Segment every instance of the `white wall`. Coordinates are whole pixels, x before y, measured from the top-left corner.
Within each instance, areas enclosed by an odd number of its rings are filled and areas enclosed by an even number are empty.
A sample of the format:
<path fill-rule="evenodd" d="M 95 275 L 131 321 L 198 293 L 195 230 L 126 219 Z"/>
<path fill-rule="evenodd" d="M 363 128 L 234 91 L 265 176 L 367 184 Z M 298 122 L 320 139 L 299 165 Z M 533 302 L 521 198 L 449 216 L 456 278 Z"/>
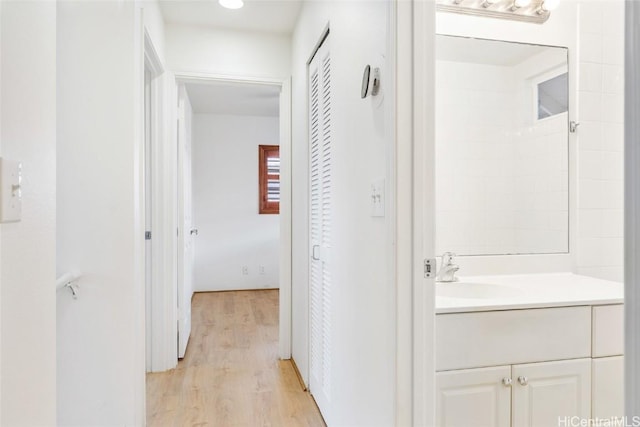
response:
<path fill-rule="evenodd" d="M 166 26 L 166 46 L 168 66 L 177 74 L 181 72 L 194 72 L 227 76 L 239 76 L 283 79 L 291 75 L 291 40 L 288 36 L 254 32 L 246 32 L 218 29 L 206 27 L 194 27 L 174 24 Z"/>
<path fill-rule="evenodd" d="M 135 2 L 74 2 L 58 2 L 57 48 L 58 132 L 58 170 L 57 267 L 59 272 L 77 269 L 83 273 L 78 300 L 72 300 L 68 293 L 59 292 L 57 301 L 58 425 L 101 426 L 144 425 L 144 309 L 142 200 L 140 191 L 142 179 L 142 123 L 143 39 L 140 12 Z"/>
<path fill-rule="evenodd" d="M 193 195 L 194 223 L 199 231 L 195 241 L 194 291 L 207 291 L 270 288 L 279 288 L 279 215 L 258 215 L 258 145 L 279 145 L 279 117 L 240 116 L 236 115 L 195 114 L 193 122 Z M 245 276 L 242 271 L 243 265 L 249 269 Z"/>
<path fill-rule="evenodd" d="M 578 64 L 579 116 L 580 126 L 578 132 L 578 205 L 577 272 L 595 277 L 619 281 L 623 281 L 624 243 L 623 216 L 623 196 L 624 178 L 623 152 L 624 52 L 624 4 L 623 0 L 605 1 L 581 1 L 580 6 Z"/>
<path fill-rule="evenodd" d="M 1 267 L 1 366 L 0 385 L 2 396 L 0 424 L 8 426 L 50 426 L 56 423 L 56 355 L 55 301 L 56 132 L 56 3 L 35 1 L 37 2 L 1 2 L 1 112 L 1 157 L 23 162 L 22 198 L 22 222 L 0 225 Z"/>
<path fill-rule="evenodd" d="M 365 2 L 305 2 L 293 38 L 293 289 L 293 356 L 304 378 L 308 381 L 308 265 L 309 253 L 307 233 L 308 138 L 307 131 L 307 64 L 325 29 L 329 23 L 332 64 L 332 130 L 334 139 L 333 196 L 331 272 L 332 278 L 332 351 L 330 380 L 331 409 L 323 413 L 328 425 L 393 426 L 395 419 L 395 355 L 396 335 L 395 290 L 393 280 L 391 218 L 374 218 L 370 216 L 370 190 L 373 180 L 384 177 L 389 179 L 394 128 L 389 119 L 394 97 L 360 100 L 362 71 L 366 64 L 381 67 L 382 91 L 389 91 L 393 83 L 390 79 L 388 29 L 390 3 L 380 1 Z M 391 205 L 387 203 L 387 213 L 391 212 Z"/>

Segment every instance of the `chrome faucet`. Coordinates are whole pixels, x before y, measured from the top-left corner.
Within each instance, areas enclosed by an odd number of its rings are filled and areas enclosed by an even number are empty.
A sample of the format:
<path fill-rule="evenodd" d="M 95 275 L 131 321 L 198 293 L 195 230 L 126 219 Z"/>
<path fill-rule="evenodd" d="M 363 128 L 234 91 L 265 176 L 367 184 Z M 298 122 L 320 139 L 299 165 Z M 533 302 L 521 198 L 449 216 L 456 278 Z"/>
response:
<path fill-rule="evenodd" d="M 459 266 L 453 263 L 453 259 L 456 255 L 450 252 L 445 252 L 442 256 L 442 262 L 441 267 L 437 274 L 436 279 L 437 282 L 455 282 L 459 280 L 455 275 L 458 270 L 459 270 Z"/>

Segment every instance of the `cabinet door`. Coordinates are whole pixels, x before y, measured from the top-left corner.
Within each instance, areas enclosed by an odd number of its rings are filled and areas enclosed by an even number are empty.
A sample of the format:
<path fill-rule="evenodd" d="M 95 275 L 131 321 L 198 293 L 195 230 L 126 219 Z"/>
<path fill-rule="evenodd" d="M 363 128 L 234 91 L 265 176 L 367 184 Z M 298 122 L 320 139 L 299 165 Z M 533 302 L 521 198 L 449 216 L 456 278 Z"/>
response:
<path fill-rule="evenodd" d="M 591 412 L 591 359 L 579 359 L 575 360 L 518 365 L 512 366 L 513 376 L 513 405 L 512 412 L 513 426 L 522 427 L 545 427 L 558 425 L 561 421 L 575 416 L 586 419 L 590 418 Z"/>
<path fill-rule="evenodd" d="M 592 372 L 592 390 L 593 399 L 592 418 L 609 419 L 615 417 L 620 418 L 624 416 L 624 361 L 622 356 L 593 359 Z"/>
<path fill-rule="evenodd" d="M 436 373 L 436 426 L 441 427 L 508 427 L 510 423 L 511 387 L 503 383 L 503 379 L 511 379 L 511 368 L 507 366 L 440 372 Z"/>

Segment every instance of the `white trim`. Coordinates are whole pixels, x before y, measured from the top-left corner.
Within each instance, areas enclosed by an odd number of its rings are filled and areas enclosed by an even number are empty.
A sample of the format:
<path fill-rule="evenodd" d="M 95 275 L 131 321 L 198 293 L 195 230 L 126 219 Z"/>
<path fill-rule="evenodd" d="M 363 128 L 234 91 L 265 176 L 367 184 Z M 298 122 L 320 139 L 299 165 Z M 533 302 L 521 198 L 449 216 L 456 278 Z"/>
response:
<path fill-rule="evenodd" d="M 174 75 L 176 79 L 184 83 L 202 83 L 218 81 L 218 82 L 237 83 L 242 83 L 262 85 L 282 86 L 291 78 L 281 79 L 256 77 L 238 76 L 227 75 L 211 73 L 207 73 L 183 71 L 175 71 Z"/>
<path fill-rule="evenodd" d="M 150 36 L 144 27 L 144 64 L 152 73 L 151 89 L 152 115 L 152 222 L 152 266 L 151 323 L 151 364 L 146 370 L 153 372 L 164 371 L 175 367 L 177 363 L 177 344 L 175 255 L 175 218 L 173 189 L 174 165 L 171 134 L 171 110 L 169 106 L 170 97 L 166 85 L 167 74 L 155 49 Z"/>
<path fill-rule="evenodd" d="M 625 375 L 625 412 L 629 417 L 640 415 L 640 290 L 638 286 L 640 282 L 640 168 L 640 123 L 636 120 L 640 112 L 640 60 L 638 40 L 640 40 L 640 3 L 633 1 L 626 1 L 625 19 L 625 146 L 625 262 Z"/>
<path fill-rule="evenodd" d="M 134 111 L 137 116 L 134 120 L 133 163 L 133 171 L 134 186 L 136 197 L 134 201 L 134 255 L 133 266 L 134 280 L 133 287 L 134 305 L 137 309 L 134 314 L 135 322 L 132 326 L 135 330 L 136 339 L 132 348 L 124 350 L 132 352 L 133 372 L 137 373 L 138 377 L 132 380 L 134 387 L 134 425 L 146 425 L 146 380 L 145 376 L 146 368 L 145 291 L 144 220 L 144 194 L 143 190 L 144 180 L 144 87 L 145 51 L 144 18 L 142 9 L 134 8 L 137 21 L 134 29 L 135 45 L 134 52 L 136 53 L 134 85 L 136 92 Z"/>
<path fill-rule="evenodd" d="M 413 205 L 412 195 L 413 167 L 412 155 L 413 145 L 413 84 L 412 80 L 413 70 L 413 19 L 412 2 L 408 1 L 395 2 L 394 19 L 392 26 L 395 35 L 394 46 L 390 60 L 395 67 L 395 106 L 395 151 L 396 165 L 394 173 L 395 186 L 395 221 L 396 253 L 395 257 L 396 309 L 396 426 L 413 426 L 413 338 L 412 297 L 413 279 L 412 275 L 413 249 L 413 231 L 412 227 Z"/>
<path fill-rule="evenodd" d="M 175 80 L 182 83 L 208 83 L 221 82 L 234 84 L 249 84 L 277 86 L 281 87 L 280 102 L 280 146 L 282 175 L 280 211 L 280 243 L 279 256 L 280 260 L 279 315 L 279 358 L 284 359 L 291 359 L 291 340 L 292 328 L 291 321 L 292 309 L 291 305 L 292 283 L 292 239 L 291 226 L 292 222 L 291 183 L 292 156 L 291 127 L 292 122 L 291 111 L 291 78 L 282 79 L 234 76 L 184 71 L 174 72 Z"/>
<path fill-rule="evenodd" d="M 279 355 L 281 359 L 290 359 L 292 352 L 292 238 L 292 121 L 291 77 L 282 82 L 280 98 L 280 112 L 279 116 L 280 124 L 280 159 L 283 166 L 281 171 L 280 214 L 280 253 L 279 260 L 280 264 L 279 275 L 280 279 L 279 304 Z"/>
<path fill-rule="evenodd" d="M 413 426 L 428 426 L 435 425 L 435 287 L 434 279 L 425 279 L 423 269 L 424 258 L 434 258 L 435 244 L 435 137 L 434 133 L 435 119 L 434 101 L 435 81 L 435 3 L 416 0 L 413 4 L 413 59 L 413 196 L 413 316 Z"/>

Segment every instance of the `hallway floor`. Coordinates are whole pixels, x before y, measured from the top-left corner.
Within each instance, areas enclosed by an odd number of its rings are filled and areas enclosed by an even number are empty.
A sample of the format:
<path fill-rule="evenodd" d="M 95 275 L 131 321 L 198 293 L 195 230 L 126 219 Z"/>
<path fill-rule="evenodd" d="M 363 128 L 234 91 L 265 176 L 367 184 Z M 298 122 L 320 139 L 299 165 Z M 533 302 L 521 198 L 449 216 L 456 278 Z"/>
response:
<path fill-rule="evenodd" d="M 174 370 L 161 373 L 147 374 L 147 426 L 274 426 L 325 426 L 312 397 L 303 390 L 290 361 L 278 360 L 278 290 L 260 290 L 253 291 L 195 293 L 192 304 L 192 333 L 185 357 Z"/>

